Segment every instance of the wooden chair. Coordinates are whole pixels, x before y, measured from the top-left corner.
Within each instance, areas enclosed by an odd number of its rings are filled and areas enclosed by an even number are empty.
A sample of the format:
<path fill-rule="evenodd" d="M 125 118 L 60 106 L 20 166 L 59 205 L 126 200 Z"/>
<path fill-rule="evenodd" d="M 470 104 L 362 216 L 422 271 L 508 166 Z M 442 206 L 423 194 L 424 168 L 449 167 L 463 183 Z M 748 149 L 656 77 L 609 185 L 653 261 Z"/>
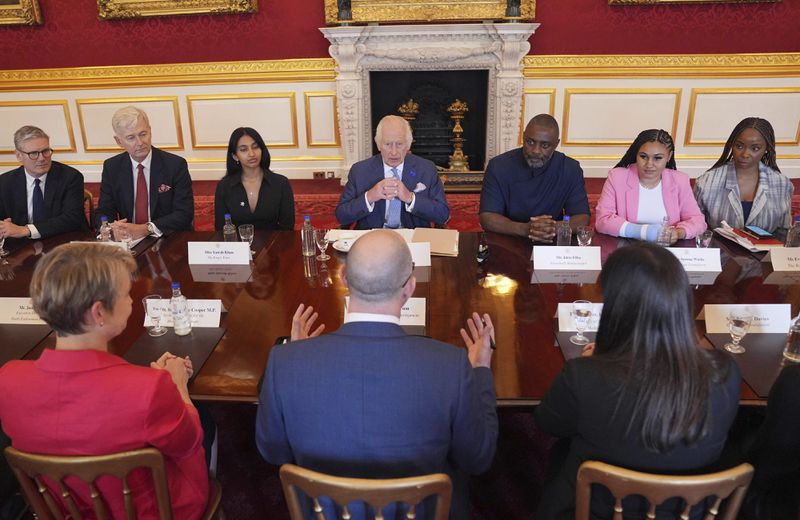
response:
<path fill-rule="evenodd" d="M 721 502 L 729 497 L 723 520 L 734 520 L 740 508 L 753 474 L 753 467 L 746 463 L 722 472 L 701 475 L 685 476 L 657 475 L 630 470 L 596 461 L 586 461 L 579 468 L 577 479 L 576 502 L 576 520 L 588 519 L 590 511 L 591 484 L 600 484 L 606 487 L 615 498 L 614 513 L 614 520 L 621 520 L 623 516 L 622 499 L 630 495 L 642 495 L 649 503 L 647 518 L 655 518 L 656 506 L 670 498 L 679 497 L 686 503 L 680 519 L 688 519 L 691 508 L 711 495 L 717 498 L 704 518 L 710 520 L 717 518 Z"/>
<path fill-rule="evenodd" d="M 410 519 L 415 518 L 415 506 L 430 496 L 436 496 L 436 511 L 434 520 L 448 520 L 452 490 L 450 479 L 446 474 L 433 474 L 416 477 L 392 479 L 366 479 L 337 477 L 320 473 L 289 464 L 284 464 L 280 469 L 280 476 L 291 519 L 304 520 L 304 505 L 298 489 L 312 499 L 316 520 L 326 520 L 318 497 L 325 496 L 343 508 L 343 518 L 349 518 L 348 504 L 354 501 L 361 501 L 374 508 L 376 520 L 383 520 L 382 509 L 391 503 L 400 502 L 408 504 L 409 508 L 406 518 Z"/>
<path fill-rule="evenodd" d="M 91 192 L 87 190 L 84 190 L 84 198 L 83 196 L 85 213 L 88 223 L 89 229 L 94 229 L 94 209 L 93 196 Z"/>
<path fill-rule="evenodd" d="M 19 481 L 24 497 L 39 520 L 52 520 L 70 517 L 75 520 L 84 519 L 63 479 L 69 476 L 77 477 L 88 485 L 93 509 L 97 519 L 102 520 L 110 518 L 110 514 L 94 481 L 103 474 L 121 479 L 126 520 L 136 519 L 134 501 L 126 476 L 136 468 L 148 468 L 152 475 L 159 514 L 162 520 L 172 520 L 172 512 L 162 453 L 153 447 L 99 456 L 58 456 L 31 454 L 8 446 L 4 451 L 7 460 Z M 221 487 L 216 480 L 210 479 L 209 500 L 202 519 L 225 518 L 220 509 Z M 58 500 L 52 496 L 49 489 L 42 481 L 41 476 L 45 476 L 58 485 L 59 491 L 68 511 L 62 511 Z"/>

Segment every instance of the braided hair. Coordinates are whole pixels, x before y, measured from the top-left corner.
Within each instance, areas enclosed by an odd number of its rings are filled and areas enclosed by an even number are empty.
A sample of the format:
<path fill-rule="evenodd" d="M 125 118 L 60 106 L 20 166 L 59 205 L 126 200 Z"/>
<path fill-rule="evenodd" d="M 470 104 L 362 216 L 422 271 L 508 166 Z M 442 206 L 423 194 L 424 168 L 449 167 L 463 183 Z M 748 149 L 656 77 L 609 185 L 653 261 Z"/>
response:
<path fill-rule="evenodd" d="M 666 146 L 668 150 L 672 153 L 670 158 L 665 167 L 677 171 L 674 153 L 675 148 L 673 139 L 667 131 L 660 129 L 650 129 L 641 132 L 636 138 L 615 167 L 622 167 L 626 168 L 632 164 L 636 163 L 636 157 L 642 145 L 648 142 L 657 142 Z"/>
<path fill-rule="evenodd" d="M 709 169 L 712 170 L 729 162 L 732 158 L 732 147 L 734 142 L 745 129 L 752 128 L 759 132 L 766 143 L 766 151 L 760 161 L 779 173 L 780 171 L 776 161 L 775 138 L 773 126 L 765 119 L 754 117 L 748 117 L 739 122 L 733 130 L 725 144 L 722 154 L 715 164 Z"/>

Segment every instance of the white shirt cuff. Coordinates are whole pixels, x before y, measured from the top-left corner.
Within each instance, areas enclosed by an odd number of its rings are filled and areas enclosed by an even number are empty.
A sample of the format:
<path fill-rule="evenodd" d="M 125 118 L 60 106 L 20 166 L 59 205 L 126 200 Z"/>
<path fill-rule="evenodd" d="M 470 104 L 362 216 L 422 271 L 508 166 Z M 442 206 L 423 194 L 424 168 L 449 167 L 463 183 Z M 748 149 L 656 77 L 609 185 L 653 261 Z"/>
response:
<path fill-rule="evenodd" d="M 411 213 L 413 210 L 416 200 L 416 196 L 412 191 L 412 198 L 411 202 L 405 205 L 405 208 L 407 212 Z"/>
<path fill-rule="evenodd" d="M 40 232 L 39 234 L 38 230 L 35 225 L 31 224 L 27 224 L 27 226 L 30 232 L 30 239 L 40 239 L 41 237 Z"/>
<path fill-rule="evenodd" d="M 154 230 L 154 232 L 150 234 L 150 236 L 157 237 L 161 237 L 163 234 L 159 229 L 154 223 L 150 222 L 151 223 Z"/>
<path fill-rule="evenodd" d="M 368 198 L 367 199 L 367 194 L 365 191 L 364 199 L 365 197 L 365 202 L 369 213 L 371 213 L 372 212 L 374 208 L 374 204 L 370 204 Z"/>

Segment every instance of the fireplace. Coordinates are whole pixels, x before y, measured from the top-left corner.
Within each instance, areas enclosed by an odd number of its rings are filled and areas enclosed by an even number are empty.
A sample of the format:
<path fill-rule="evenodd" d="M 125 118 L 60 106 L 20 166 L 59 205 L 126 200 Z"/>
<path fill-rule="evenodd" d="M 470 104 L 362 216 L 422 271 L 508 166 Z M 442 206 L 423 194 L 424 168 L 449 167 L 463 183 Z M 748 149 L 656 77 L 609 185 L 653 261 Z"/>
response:
<path fill-rule="evenodd" d="M 339 124 L 344 152 L 346 167 L 373 154 L 374 121 L 370 73 L 389 71 L 429 72 L 434 71 L 483 71 L 487 76 L 485 135 L 482 162 L 476 169 L 482 170 L 486 161 L 496 155 L 519 145 L 519 134 L 523 85 L 522 59 L 531 48 L 528 40 L 539 24 L 530 23 L 502 23 L 485 22 L 472 24 L 388 25 L 349 26 L 322 28 L 322 32 L 331 43 L 330 54 L 336 60 L 337 72 L 336 80 Z M 463 125 L 467 128 L 475 123 L 465 118 Z M 397 113 L 394 107 L 389 113 Z"/>
<path fill-rule="evenodd" d="M 470 171 L 483 170 L 485 155 L 487 91 L 488 85 L 488 70 L 455 70 L 445 71 L 373 71 L 368 74 L 371 96 L 371 111 L 372 135 L 374 135 L 377 124 L 384 115 L 399 114 L 398 107 L 412 99 L 418 107 L 418 113 L 409 116 L 414 136 L 412 152 L 435 163 L 438 167 L 449 168 L 449 156 L 453 153 L 453 122 L 447 109 L 457 99 L 467 104 L 468 110 L 461 124 L 464 130 L 463 137 L 465 141 L 463 150 L 468 159 Z M 372 154 L 378 153 L 377 147 L 372 141 Z"/>

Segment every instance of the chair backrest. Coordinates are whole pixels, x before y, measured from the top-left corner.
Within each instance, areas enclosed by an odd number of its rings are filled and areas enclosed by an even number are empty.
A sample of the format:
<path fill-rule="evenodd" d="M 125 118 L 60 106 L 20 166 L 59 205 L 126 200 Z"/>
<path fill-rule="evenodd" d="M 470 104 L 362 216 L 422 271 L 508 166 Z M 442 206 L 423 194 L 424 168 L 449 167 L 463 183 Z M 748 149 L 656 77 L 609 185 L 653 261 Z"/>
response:
<path fill-rule="evenodd" d="M 93 196 L 91 192 L 87 190 L 84 190 L 84 207 L 85 213 L 87 220 L 89 229 L 94 229 L 94 209 Z"/>
<path fill-rule="evenodd" d="M 82 520 L 82 516 L 71 493 L 73 492 L 63 481 L 69 476 L 77 477 L 88 485 L 93 509 L 98 520 L 102 520 L 112 518 L 94 481 L 101 475 L 109 475 L 119 478 L 122 482 L 123 497 L 126 519 L 131 520 L 136 518 L 133 496 L 127 480 L 128 473 L 137 468 L 148 468 L 152 475 L 160 518 L 164 520 L 172 520 L 172 512 L 162 454 L 156 448 L 147 448 L 99 456 L 57 456 L 26 453 L 8 446 L 4 451 L 7 460 L 20 483 L 25 498 L 39 520 L 61 519 L 65 517 L 58 500 L 52 496 L 42 477 L 47 477 L 56 484 L 69 514 L 76 520 Z"/>
<path fill-rule="evenodd" d="M 651 474 L 626 469 L 596 461 L 586 461 L 579 468 L 577 479 L 576 502 L 576 520 L 589 519 L 591 488 L 591 484 L 600 484 L 606 487 L 615 498 L 614 511 L 614 520 L 621 520 L 623 516 L 622 499 L 630 495 L 642 495 L 649 503 L 648 518 L 655 518 L 656 507 L 671 498 L 676 497 L 683 499 L 685 505 L 681 518 L 688 518 L 691 508 L 708 497 L 715 497 L 715 501 L 704 518 L 710 520 L 717 518 L 721 502 L 729 497 L 723 520 L 734 520 L 737 514 L 753 475 L 753 466 L 745 463 L 725 471 L 703 475 L 681 476 Z"/>
<path fill-rule="evenodd" d="M 407 519 L 415 518 L 415 507 L 428 497 L 436 496 L 436 507 L 435 520 L 446 520 L 449 514 L 452 490 L 450 478 L 444 474 L 434 474 L 415 477 L 391 479 L 368 479 L 337 477 L 320 473 L 289 464 L 284 464 L 280 469 L 280 477 L 290 514 L 291 520 L 301 520 L 305 519 L 303 502 L 297 488 L 312 499 L 317 520 L 323 520 L 322 507 L 318 499 L 322 497 L 327 497 L 343 508 L 343 517 L 348 518 L 347 504 L 356 501 L 363 502 L 374 508 L 376 520 L 382 520 L 383 516 L 381 512 L 384 507 L 395 502 L 401 502 L 409 505 Z"/>

